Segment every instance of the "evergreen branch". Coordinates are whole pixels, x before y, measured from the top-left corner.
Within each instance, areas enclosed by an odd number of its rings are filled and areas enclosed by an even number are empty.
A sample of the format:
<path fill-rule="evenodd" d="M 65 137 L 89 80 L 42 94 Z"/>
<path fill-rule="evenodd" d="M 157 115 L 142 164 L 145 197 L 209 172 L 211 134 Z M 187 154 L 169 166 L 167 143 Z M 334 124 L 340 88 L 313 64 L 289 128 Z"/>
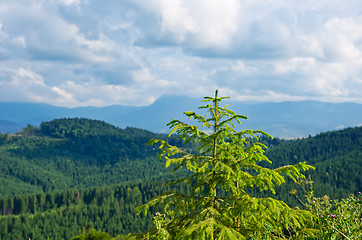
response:
<path fill-rule="evenodd" d="M 169 184 L 185 182 L 193 186 L 188 194 L 175 191 L 162 194 L 140 208 L 147 211 L 150 206 L 158 207 L 162 206 L 163 212 L 170 217 L 168 222 L 163 226 L 174 239 L 245 239 L 253 236 L 261 240 L 263 236 L 273 236 L 283 238 L 285 232 L 300 234 L 306 224 L 308 212 L 292 209 L 283 202 L 270 198 L 258 198 L 252 197 L 244 190 L 248 188 L 259 188 L 260 191 L 269 190 L 275 193 L 275 186 L 285 182 L 284 173 L 294 180 L 305 177 L 301 172 L 314 168 L 304 163 L 280 167 L 276 169 L 268 169 L 257 164 L 262 161 L 272 162 L 264 154 L 266 146 L 258 141 L 260 135 L 272 138 L 269 134 L 259 130 L 243 130 L 237 133 L 235 123 L 241 124 L 241 119 L 247 119 L 246 116 L 236 114 L 226 106 L 220 108 L 220 103 L 224 98 L 219 98 L 217 89 L 214 97 L 204 97 L 203 102 L 213 102 L 202 106 L 198 109 L 206 110 L 208 114 L 203 116 L 191 111 L 183 113 L 190 119 L 198 121 L 204 127 L 211 128 L 212 133 L 203 132 L 196 126 L 192 126 L 178 120 L 173 120 L 167 125 L 171 128 L 170 135 L 176 132 L 186 143 L 192 140 L 200 143 L 198 155 L 188 153 L 161 140 L 153 140 L 149 143 L 158 144 L 161 151 L 159 158 L 166 157 L 166 167 L 174 165 L 173 172 L 185 166 L 192 174 L 174 181 Z M 270 235 L 265 235 L 266 225 L 271 228 Z M 225 191 L 228 195 L 220 197 L 220 191 Z"/>

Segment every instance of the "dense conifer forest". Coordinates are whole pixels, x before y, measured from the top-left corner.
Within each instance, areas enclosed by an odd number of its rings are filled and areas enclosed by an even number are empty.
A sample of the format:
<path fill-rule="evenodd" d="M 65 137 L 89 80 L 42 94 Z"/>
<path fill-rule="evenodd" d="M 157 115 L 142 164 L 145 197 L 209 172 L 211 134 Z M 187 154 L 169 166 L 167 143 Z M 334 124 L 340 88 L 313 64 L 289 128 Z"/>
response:
<path fill-rule="evenodd" d="M 0 171 L 1 175 L 0 196 L 46 192 L 65 189 L 76 189 L 97 186 L 104 186 L 142 179 L 157 178 L 168 173 L 164 168 L 163 164 L 156 160 L 157 149 L 146 144 L 153 137 L 167 138 L 167 135 L 154 134 L 144 130 L 133 128 L 119 129 L 104 122 L 85 119 L 61 119 L 43 123 L 39 128 L 29 126 L 16 135 L 1 134 L 0 139 L 0 154 L 1 162 Z M 178 138 L 174 137 L 168 140 L 176 144 L 182 144 Z"/>
<path fill-rule="evenodd" d="M 173 145 L 177 145 L 191 152 L 198 147 L 193 143 L 184 144 L 182 140 L 174 135 L 169 138 L 165 135 L 134 128 L 121 129 L 100 121 L 77 118 L 73 119 L 60 119 L 43 123 L 38 127 L 29 125 L 16 135 L 0 134 L 0 239 L 68 239 L 92 227 L 98 230 L 106 232 L 113 236 L 119 235 L 119 239 L 128 234 L 148 230 L 152 225 L 152 213 L 145 216 L 135 214 L 135 208 L 168 189 L 165 183 L 174 177 L 156 157 L 159 152 L 157 147 L 145 144 L 152 138 L 163 139 Z M 343 198 L 361 191 L 362 153 L 362 126 L 324 133 L 308 138 L 289 140 L 263 138 L 262 142 L 269 146 L 265 154 L 272 162 L 271 168 L 305 162 L 317 168 L 306 172 L 315 183 L 316 195 L 322 196 L 326 194 L 334 198 Z M 276 197 L 285 201 L 293 207 L 299 204 L 294 195 L 288 193 L 296 187 L 298 197 L 303 198 L 303 193 L 297 184 L 290 182 L 277 188 Z M 254 195 L 268 195 L 268 192 L 256 193 Z M 182 176 L 186 171 L 181 171 Z"/>
<path fill-rule="evenodd" d="M 169 189 L 164 184 L 152 183 L 127 184 L 108 187 L 100 187 L 77 190 L 66 190 L 49 193 L 35 194 L 12 197 L 5 197 L 0 200 L 0 210 L 2 215 L 0 218 L 0 239 L 69 239 L 78 234 L 84 229 L 91 227 L 101 231 L 106 232 L 114 236 L 144 231 L 148 229 L 152 226 L 152 216 L 135 215 L 135 208 L 149 200 L 153 197 Z"/>

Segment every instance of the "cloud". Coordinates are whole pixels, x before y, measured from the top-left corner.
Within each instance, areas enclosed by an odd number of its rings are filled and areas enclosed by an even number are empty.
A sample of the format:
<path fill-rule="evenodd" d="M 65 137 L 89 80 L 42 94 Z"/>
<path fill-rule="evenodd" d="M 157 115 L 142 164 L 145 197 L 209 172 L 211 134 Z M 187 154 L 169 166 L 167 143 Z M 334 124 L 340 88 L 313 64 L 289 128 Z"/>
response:
<path fill-rule="evenodd" d="M 154 91 L 147 91 L 153 88 L 157 89 L 168 88 L 169 82 L 155 78 L 147 69 L 141 69 L 143 70 L 134 71 L 132 75 L 134 80 L 126 85 L 109 84 L 98 79 L 91 79 L 87 82 L 77 83 L 72 81 L 68 81 L 58 86 L 53 87 L 54 91 L 63 96 L 64 100 L 71 102 L 75 106 L 86 106 L 90 105 L 95 106 L 113 105 L 118 104 L 121 102 L 125 105 L 135 105 L 139 106 L 151 104 L 157 98 L 161 95 L 154 96 Z"/>
<path fill-rule="evenodd" d="M 361 38 L 361 18 L 351 15 L 355 10 L 352 6 L 359 6 L 357 1 L 348 1 L 353 4 L 346 4 L 348 8 L 337 3 L 326 1 L 317 4 L 312 1 L 304 4 L 286 1 L 239 1 L 235 0 L 221 1 L 181 1 L 153 0 L 144 5 L 144 1 L 136 1 L 141 9 L 145 9 L 149 16 L 143 19 L 148 22 L 153 16 L 155 27 L 145 29 L 144 38 L 139 42 L 143 46 L 149 46 L 169 44 L 181 46 L 186 53 L 204 57 L 245 58 L 250 59 L 279 58 L 292 57 L 296 54 L 313 57 L 319 57 L 329 60 L 334 57 L 359 57 L 360 46 L 356 46 Z M 328 10 L 322 12 L 327 5 Z M 145 24 L 141 20 L 139 24 Z"/>
<path fill-rule="evenodd" d="M 225 48 L 229 45 L 233 35 L 237 32 L 237 14 L 240 7 L 239 1 L 233 0 L 227 0 L 222 2 L 215 0 L 207 0 L 194 1 L 188 0 L 184 1 L 180 0 L 175 1 L 158 0 L 154 1 L 148 1 L 146 5 L 143 1 L 134 1 L 141 7 L 145 9 L 149 16 L 140 21 L 139 24 L 145 24 L 144 21 L 149 21 L 150 18 L 156 18 L 156 26 L 145 31 L 145 38 L 140 41 L 141 45 L 149 43 L 178 45 L 179 44 L 197 49 L 213 48 Z M 148 37 L 154 38 L 151 41 Z"/>
<path fill-rule="evenodd" d="M 16 2 L 0 8 L 1 21 L 7 26 L 7 36 L 13 36 L 13 41 L 25 47 L 32 60 L 78 61 L 101 62 L 111 62 L 113 59 L 113 54 L 115 46 L 114 42 L 107 37 L 100 33 L 95 39 L 88 39 L 85 34 L 79 31 L 79 27 L 75 24 L 68 22 L 57 14 L 56 10 L 51 7 L 45 10 L 39 1 L 29 1 L 28 4 L 20 4 Z M 65 2 L 71 4 L 71 0 Z"/>
<path fill-rule="evenodd" d="M 58 100 L 58 95 L 46 86 L 42 77 L 38 74 L 30 70 L 22 68 L 17 69 L 1 69 L 0 91 L 0 95 L 7 101 L 20 102 L 28 102 L 26 101 L 35 102 L 45 102 L 51 100 L 52 104 Z"/>
<path fill-rule="evenodd" d="M 155 88 L 168 88 L 169 82 L 162 80 L 153 81 L 156 79 L 145 69 L 134 72 L 134 83 L 129 86 L 125 86 L 107 83 L 97 79 L 92 79 L 82 82 L 66 81 L 57 85 L 46 85 L 42 76 L 28 69 L 20 68 L 18 69 L 0 69 L 1 74 L 0 79 L 10 79 L 0 81 L 0 95 L 9 101 L 16 102 L 45 102 L 49 104 L 61 106 L 101 106 L 117 104 L 121 102 L 127 105 L 147 105 L 152 103 L 157 98 L 151 94 L 153 93 L 145 94 L 145 89 L 134 86 L 141 85 L 148 89 Z M 5 77 L 5 72 L 7 73 Z"/>
<path fill-rule="evenodd" d="M 24 36 L 19 35 L 15 36 L 9 36 L 9 35 L 5 30 L 3 25 L 1 21 L 0 22 L 0 61 L 3 60 L 9 59 L 13 57 L 24 57 L 26 54 L 24 50 L 26 46 L 26 44 Z"/>
<path fill-rule="evenodd" d="M 60 2 L 67 6 L 75 5 L 79 5 L 80 4 L 80 0 L 60 0 Z"/>
<path fill-rule="evenodd" d="M 237 0 L 196 0 L 151 0 L 147 1 L 133 0 L 99 2 L 94 0 L 61 0 L 53 1 L 31 0 L 2 0 L 0 6 L 0 101 L 33 101 L 65 106 L 107 105 L 116 104 L 141 106 L 149 104 L 162 95 L 183 95 L 198 97 L 212 94 L 217 87 L 221 93 L 238 100 L 267 101 L 300 100 L 311 99 L 336 102 L 345 101 L 362 102 L 362 20 L 359 0 L 338 1 L 334 0 L 313 1 Z"/>
<path fill-rule="evenodd" d="M 339 18 L 337 17 L 329 19 L 324 25 L 324 27 L 321 39 L 324 43 L 323 46 L 325 46 L 326 58 L 333 61 L 343 61 L 356 60 L 361 59 L 362 25 L 362 15 L 357 18 Z"/>

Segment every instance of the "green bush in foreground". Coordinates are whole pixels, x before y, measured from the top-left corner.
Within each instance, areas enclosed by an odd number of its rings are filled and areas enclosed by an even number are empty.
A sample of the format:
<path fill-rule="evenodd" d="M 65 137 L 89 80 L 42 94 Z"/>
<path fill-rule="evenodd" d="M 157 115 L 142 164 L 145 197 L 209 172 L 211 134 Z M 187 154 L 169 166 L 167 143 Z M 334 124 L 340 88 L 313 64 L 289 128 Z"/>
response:
<path fill-rule="evenodd" d="M 168 124 L 171 129 L 170 135 L 176 133 L 187 142 L 194 141 L 200 144 L 199 153 L 193 154 L 181 148 L 171 145 L 164 140 L 152 139 L 149 144 L 158 144 L 161 151 L 160 157 L 166 157 L 166 167 L 173 165 L 175 171 L 183 167 L 192 172 L 189 176 L 171 183 L 176 184 L 184 182 L 193 186 L 189 193 L 174 191 L 167 192 L 155 198 L 136 210 L 147 212 L 149 208 L 160 210 L 155 219 L 156 227 L 148 232 L 137 236 L 144 239 L 277 239 L 302 238 L 308 235 L 311 231 L 305 227 L 312 222 L 312 216 L 309 211 L 293 209 L 283 202 L 272 198 L 257 198 L 248 194 L 247 190 L 257 188 L 261 191 L 268 190 L 275 193 L 274 187 L 283 183 L 286 174 L 294 180 L 305 177 L 300 171 L 313 168 L 304 162 L 294 165 L 283 166 L 276 169 L 265 168 L 258 164 L 263 161 L 271 162 L 264 154 L 265 145 L 258 142 L 258 135 L 270 136 L 264 132 L 257 130 L 247 130 L 237 131 L 234 122 L 241 124 L 240 119 L 247 119 L 247 117 L 239 115 L 228 109 L 228 105 L 221 108 L 220 103 L 224 98 L 219 98 L 217 90 L 214 97 L 205 97 L 206 105 L 199 107 L 207 110 L 208 114 L 203 116 L 192 112 L 184 112 L 186 116 L 197 121 L 202 127 L 194 126 L 178 120 L 173 120 Z"/>
<path fill-rule="evenodd" d="M 315 231 L 314 237 L 309 239 L 329 239 L 327 240 L 342 239 L 352 240 L 362 239 L 362 196 L 360 191 L 356 197 L 352 193 L 349 197 L 342 199 L 332 200 L 326 195 L 319 198 L 314 196 L 313 182 L 309 180 L 297 182 L 306 194 L 305 197 L 305 203 L 298 198 L 302 203 L 306 209 L 310 211 L 313 215 L 314 228 L 318 231 Z M 292 194 L 296 193 L 295 189 Z"/>
<path fill-rule="evenodd" d="M 126 239 L 126 237 L 118 236 L 115 238 L 113 237 L 109 234 L 105 232 L 99 231 L 97 231 L 89 226 L 88 225 L 87 229 L 83 229 L 82 233 L 76 236 L 71 238 L 71 240 L 122 240 Z"/>
<path fill-rule="evenodd" d="M 72 238 L 71 240 L 111 240 L 116 238 L 113 238 L 107 233 L 99 231 L 97 231 L 93 229 L 92 229 L 87 232 L 85 232 L 77 236 Z"/>
<path fill-rule="evenodd" d="M 351 240 L 357 240 L 362 238 L 362 195 L 360 191 L 357 196 L 351 195 L 347 198 L 336 200 L 331 200 L 327 195 L 320 198 L 314 196 L 312 181 L 307 180 L 298 182 L 306 193 L 304 202 L 298 197 L 297 197 L 302 203 L 313 215 L 313 229 L 310 230 L 308 236 L 303 239 L 314 240 L 340 240 L 344 239 Z M 156 213 L 154 219 L 155 229 L 153 234 L 149 233 L 141 236 L 147 239 L 155 239 L 164 240 L 172 238 L 170 234 L 164 227 L 169 221 L 165 214 Z M 104 240 L 113 239 L 117 240 L 126 239 L 135 239 L 137 236 L 129 236 L 112 238 L 109 234 L 91 229 L 85 230 L 79 235 L 71 239 L 74 240 Z M 275 239 L 282 238 L 271 234 L 271 229 L 267 229 L 258 237 L 248 238 L 251 239 Z M 292 237 L 290 239 L 301 238 L 301 235 Z M 290 193 L 296 194 L 296 190 L 294 190 Z"/>

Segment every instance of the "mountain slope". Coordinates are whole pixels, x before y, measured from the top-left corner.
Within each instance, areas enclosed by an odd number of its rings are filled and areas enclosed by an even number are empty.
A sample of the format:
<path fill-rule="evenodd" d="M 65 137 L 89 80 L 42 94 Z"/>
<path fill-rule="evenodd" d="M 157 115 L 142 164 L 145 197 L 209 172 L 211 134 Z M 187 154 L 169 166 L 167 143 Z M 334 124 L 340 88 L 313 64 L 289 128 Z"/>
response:
<path fill-rule="evenodd" d="M 14 126 L 10 127 L 0 122 L 0 132 L 4 133 L 8 132 L 15 133 L 19 127 L 21 129 L 29 124 L 39 126 L 42 121 L 49 121 L 56 118 L 68 118 L 79 117 L 100 120 L 122 128 L 133 127 L 144 129 L 154 132 L 161 133 L 167 133 L 168 129 L 166 125 L 169 121 L 175 118 L 179 119 L 183 119 L 182 111 L 198 111 L 197 106 L 201 103 L 199 99 L 190 98 L 178 96 L 164 96 L 151 105 L 143 107 L 115 106 L 101 107 L 102 108 L 92 107 L 68 108 L 51 106 L 43 104 L 19 103 L 0 103 L 0 120 L 13 122 Z M 235 112 L 248 116 L 250 120 L 245 121 L 242 126 L 246 128 L 263 130 L 269 133 L 275 137 L 286 138 L 304 137 L 322 132 L 356 126 L 362 123 L 362 104 L 350 103 L 328 103 L 312 101 L 269 103 L 248 103 L 232 101 L 224 101 L 230 104 Z"/>
<path fill-rule="evenodd" d="M 306 176 L 310 176 L 315 183 L 315 191 L 318 196 L 328 195 L 334 198 L 346 197 L 350 194 L 356 194 L 362 191 L 362 127 L 356 127 L 322 133 L 314 137 L 285 141 L 276 139 L 269 142 L 270 148 L 265 152 L 269 159 L 273 161 L 273 168 L 285 165 L 290 165 L 305 161 L 309 164 L 315 167 L 315 170 L 306 172 Z M 283 184 L 279 190 L 280 194 L 285 195 L 281 198 L 293 198 L 287 194 L 293 187 Z M 304 197 L 304 192 L 300 194 Z"/>
<path fill-rule="evenodd" d="M 13 138 L 9 143 L 2 135 L 0 143 L 0 190 L 3 183 L 7 184 L 0 192 L 10 186 L 18 195 L 11 197 L 0 196 L 0 213 L 7 216 L 0 216 L 0 239 L 43 239 L 47 237 L 53 239 L 69 239 L 91 223 L 98 230 L 105 231 L 113 235 L 144 231 L 151 226 L 152 215 L 136 215 L 134 209 L 148 200 L 164 191 L 171 190 L 165 185 L 167 173 L 158 175 L 164 168 L 163 164 L 157 161 L 144 159 L 131 159 L 134 155 L 154 157 L 153 148 L 146 147 L 152 154 L 141 152 L 128 154 L 129 161 L 122 165 L 122 161 L 113 164 L 112 159 L 103 158 L 108 152 L 113 155 L 120 152 L 107 150 L 104 145 L 117 146 L 126 152 L 138 145 L 142 149 L 141 139 L 152 137 L 165 137 L 165 135 L 155 134 L 135 128 L 120 129 L 103 122 L 84 119 L 61 119 L 41 124 L 41 128 L 27 131 L 27 138 L 22 132 L 22 137 Z M 272 168 L 304 161 L 315 166 L 317 170 L 307 172 L 315 183 L 317 196 L 330 195 L 334 198 L 347 196 L 361 191 L 362 153 L 362 126 L 322 133 L 314 137 L 292 140 L 270 139 L 261 139 L 269 147 L 265 154 L 273 161 Z M 288 193 L 295 185 L 288 181 L 277 189 L 277 197 L 284 200 L 291 206 L 296 206 L 295 197 Z M 36 193 L 58 189 L 64 190 L 49 193 L 20 195 L 23 186 L 28 190 L 22 193 Z M 84 151 L 78 143 L 80 138 L 83 145 L 95 148 Z M 129 145 L 122 146 L 122 139 L 127 139 Z M 69 149 L 62 147 L 74 143 L 75 147 Z M 127 183 L 121 182 L 136 180 L 143 180 L 137 183 Z M 169 140 L 173 144 L 181 144 L 174 138 Z M 93 142 L 96 136 L 100 137 L 101 141 Z M 304 192 L 297 192 L 303 200 Z M 89 188 L 94 184 L 102 187 Z M 4 160 L 4 154 L 10 159 Z M 151 180 L 156 175 L 159 179 Z M 105 155 L 96 155 L 100 152 Z M 123 136 L 117 140 L 117 136 Z"/>
<path fill-rule="evenodd" d="M 30 127 L 16 136 L 0 135 L 0 182 L 5 183 L 0 186 L 0 196 L 2 195 L 45 192 L 62 189 L 109 185 L 129 181 L 144 180 L 169 174 L 165 170 L 163 164 L 156 159 L 157 150 L 146 144 L 151 138 L 166 138 L 166 135 L 154 134 L 144 130 L 132 128 L 121 129 L 100 121 L 75 118 L 77 119 L 61 119 L 43 123 L 39 129 Z M 177 143 L 179 139 L 173 138 L 169 140 Z M 17 188 L 8 188 L 12 185 L 20 187 Z"/>
<path fill-rule="evenodd" d="M 169 173 L 161 162 L 156 160 L 157 148 L 146 144 L 151 138 L 158 138 L 167 139 L 166 135 L 153 133 L 148 131 L 135 128 L 121 129 L 101 121 L 76 118 L 74 119 L 60 119 L 42 123 L 40 128 L 27 127 L 23 132 L 15 137 L 0 135 L 0 183 L 0 195 L 46 192 L 56 190 L 110 185 L 128 181 L 136 181 L 162 177 L 169 178 Z M 269 147 L 266 153 L 273 163 L 272 168 L 304 161 L 316 167 L 315 171 L 308 172 L 318 184 L 321 191 L 336 197 L 353 192 L 360 191 L 362 166 L 362 127 L 356 127 L 342 130 L 323 133 L 316 136 L 302 139 L 288 140 L 275 139 L 266 143 Z M 175 135 L 168 139 L 171 144 L 180 146 L 182 142 Z M 196 147 L 188 144 L 189 149 Z"/>

